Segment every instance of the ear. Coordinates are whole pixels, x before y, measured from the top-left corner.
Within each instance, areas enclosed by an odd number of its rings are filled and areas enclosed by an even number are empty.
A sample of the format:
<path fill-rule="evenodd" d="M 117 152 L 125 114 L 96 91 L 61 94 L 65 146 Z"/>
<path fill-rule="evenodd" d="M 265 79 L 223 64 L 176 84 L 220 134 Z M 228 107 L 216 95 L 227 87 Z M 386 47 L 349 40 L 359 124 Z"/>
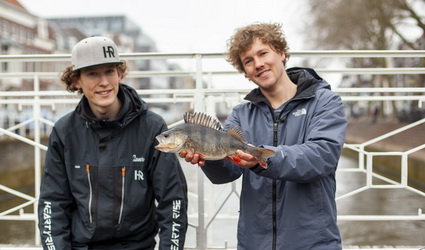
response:
<path fill-rule="evenodd" d="M 82 88 L 80 84 L 79 83 L 79 78 L 74 78 L 72 81 L 72 85 L 77 89 L 81 89 Z"/>
<path fill-rule="evenodd" d="M 286 59 L 286 52 L 285 51 L 281 51 L 280 54 L 281 57 L 284 62 Z"/>
<path fill-rule="evenodd" d="M 118 70 L 117 69 L 118 76 L 120 80 L 121 82 L 122 80 L 124 75 L 123 74 L 122 70 L 121 70 L 117 68 Z"/>
<path fill-rule="evenodd" d="M 286 66 L 286 53 L 287 52 L 284 51 L 280 52 L 281 59 L 283 63 L 284 66 Z"/>

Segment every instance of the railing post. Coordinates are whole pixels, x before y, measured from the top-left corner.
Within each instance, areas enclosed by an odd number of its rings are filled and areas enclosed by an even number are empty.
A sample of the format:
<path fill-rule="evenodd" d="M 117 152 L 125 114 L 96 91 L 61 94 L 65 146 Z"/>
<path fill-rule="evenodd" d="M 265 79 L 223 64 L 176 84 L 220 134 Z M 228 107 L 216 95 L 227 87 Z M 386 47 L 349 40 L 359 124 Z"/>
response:
<path fill-rule="evenodd" d="M 401 184 L 405 187 L 409 186 L 408 185 L 408 154 L 402 154 L 401 159 Z"/>
<path fill-rule="evenodd" d="M 371 187 L 373 183 L 372 178 L 373 180 L 373 155 L 371 154 L 367 154 L 366 159 L 367 163 L 366 164 L 366 185 L 367 187 Z"/>
<path fill-rule="evenodd" d="M 198 169 L 198 216 L 197 239 L 197 249 L 201 250 L 205 250 L 207 245 L 207 241 L 205 223 L 205 211 L 204 194 L 205 196 L 204 187 L 204 175 L 202 170 Z M 196 61 L 196 87 L 194 99 L 194 110 L 198 112 L 205 112 L 205 107 L 204 102 L 205 96 L 205 92 L 203 88 L 202 69 L 202 55 L 196 53 L 195 57 Z"/>
<path fill-rule="evenodd" d="M 203 85 L 202 56 L 201 54 L 197 54 L 195 55 L 196 65 L 196 76 L 195 83 L 194 104 L 194 111 L 199 112 L 205 112 L 205 106 L 204 102 L 205 98 L 205 93 Z"/>
<path fill-rule="evenodd" d="M 359 147 L 359 152 L 360 150 L 358 158 L 359 166 L 358 164 L 359 168 L 359 169 L 363 170 L 365 169 L 364 162 L 364 152 L 365 148 L 363 145 Z"/>
<path fill-rule="evenodd" d="M 34 188 L 36 201 L 34 203 L 34 210 L 35 232 L 35 245 L 41 245 L 40 238 L 38 227 L 38 218 L 37 214 L 38 204 L 38 199 L 40 194 L 41 174 L 41 151 L 39 147 L 35 145 L 34 150 L 34 169 L 35 181 Z M 34 93 L 35 91 L 33 108 L 34 122 L 34 139 L 37 144 L 41 144 L 40 118 L 41 114 L 40 101 L 40 84 L 38 75 L 35 75 L 34 78 Z"/>

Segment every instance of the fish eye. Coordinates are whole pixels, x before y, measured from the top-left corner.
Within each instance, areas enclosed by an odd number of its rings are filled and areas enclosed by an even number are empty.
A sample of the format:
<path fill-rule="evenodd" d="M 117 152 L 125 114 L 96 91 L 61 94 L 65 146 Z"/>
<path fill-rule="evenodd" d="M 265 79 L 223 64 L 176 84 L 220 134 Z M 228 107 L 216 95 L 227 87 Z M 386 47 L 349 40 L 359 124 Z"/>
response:
<path fill-rule="evenodd" d="M 169 135 L 170 134 L 164 134 L 164 136 L 166 139 Z"/>

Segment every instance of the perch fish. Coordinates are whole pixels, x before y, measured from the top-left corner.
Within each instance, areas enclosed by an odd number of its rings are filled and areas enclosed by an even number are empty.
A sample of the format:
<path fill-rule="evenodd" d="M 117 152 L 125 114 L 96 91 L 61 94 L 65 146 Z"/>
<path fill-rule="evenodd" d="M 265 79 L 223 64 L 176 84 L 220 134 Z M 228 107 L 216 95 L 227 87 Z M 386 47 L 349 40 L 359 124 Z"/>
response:
<path fill-rule="evenodd" d="M 194 112 L 187 112 L 183 115 L 185 123 L 177 126 L 160 134 L 156 138 L 159 143 L 155 149 L 169 153 L 177 153 L 185 150 L 200 154 L 200 157 L 206 160 L 218 160 L 230 157 L 237 162 L 241 160 L 236 154 L 236 150 L 241 150 L 254 156 L 262 168 L 267 168 L 267 159 L 275 154 L 275 151 L 268 149 L 253 146 L 247 143 L 244 137 L 241 127 L 234 127 L 226 131 L 224 131 L 220 122 L 211 116 L 204 113 Z"/>

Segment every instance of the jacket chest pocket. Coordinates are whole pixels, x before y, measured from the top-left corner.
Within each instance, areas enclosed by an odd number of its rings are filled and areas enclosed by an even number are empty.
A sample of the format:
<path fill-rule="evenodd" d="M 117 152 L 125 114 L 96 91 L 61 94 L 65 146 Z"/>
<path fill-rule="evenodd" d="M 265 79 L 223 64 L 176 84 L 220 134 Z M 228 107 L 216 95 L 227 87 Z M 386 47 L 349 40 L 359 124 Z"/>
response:
<path fill-rule="evenodd" d="M 88 188 L 88 196 L 87 205 L 89 217 L 89 222 L 92 224 L 96 224 L 100 228 L 108 228 L 121 223 L 124 207 L 126 188 L 126 176 L 127 172 L 126 167 L 102 167 L 87 165 L 85 166 L 86 178 L 86 184 Z"/>
<path fill-rule="evenodd" d="M 103 167 L 85 165 L 88 190 L 88 206 L 89 220 L 91 224 L 95 224 L 99 228 L 110 228 L 121 223 L 125 214 L 138 208 L 142 202 L 143 198 L 143 194 L 147 188 L 147 177 L 141 167 Z M 133 197 L 136 192 L 140 198 Z"/>

